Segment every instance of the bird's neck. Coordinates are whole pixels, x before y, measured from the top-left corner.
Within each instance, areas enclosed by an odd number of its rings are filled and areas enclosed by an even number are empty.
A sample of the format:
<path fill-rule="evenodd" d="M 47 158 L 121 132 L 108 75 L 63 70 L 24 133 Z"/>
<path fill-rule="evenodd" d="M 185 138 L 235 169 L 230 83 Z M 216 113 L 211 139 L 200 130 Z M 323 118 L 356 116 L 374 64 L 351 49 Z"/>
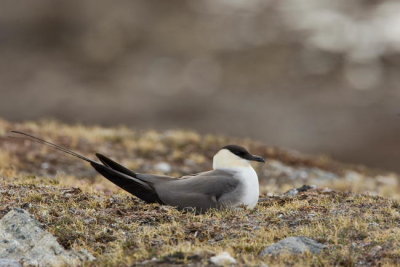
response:
<path fill-rule="evenodd" d="M 213 161 L 213 168 L 214 170 L 219 169 L 229 169 L 248 168 L 252 168 L 251 164 L 248 161 L 237 156 L 226 149 L 222 149 L 214 156 Z"/>

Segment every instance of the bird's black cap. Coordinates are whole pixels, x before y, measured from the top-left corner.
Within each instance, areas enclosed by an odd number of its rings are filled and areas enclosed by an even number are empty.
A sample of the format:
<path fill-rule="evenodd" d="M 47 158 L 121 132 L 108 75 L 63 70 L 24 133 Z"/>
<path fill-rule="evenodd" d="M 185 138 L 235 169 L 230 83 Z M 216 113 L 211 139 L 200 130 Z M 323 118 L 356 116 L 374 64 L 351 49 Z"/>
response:
<path fill-rule="evenodd" d="M 248 152 L 245 148 L 237 145 L 228 145 L 226 146 L 225 146 L 221 149 L 226 149 L 230 151 L 232 153 L 244 159 L 252 161 L 265 162 L 265 159 L 259 156 L 253 155 Z"/>

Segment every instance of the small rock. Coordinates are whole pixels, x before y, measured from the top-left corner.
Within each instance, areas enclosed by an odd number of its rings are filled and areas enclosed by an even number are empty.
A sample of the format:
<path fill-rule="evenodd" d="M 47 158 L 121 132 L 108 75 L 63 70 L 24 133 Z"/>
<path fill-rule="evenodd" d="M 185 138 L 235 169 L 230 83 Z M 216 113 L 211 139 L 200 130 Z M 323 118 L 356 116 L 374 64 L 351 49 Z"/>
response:
<path fill-rule="evenodd" d="M 330 188 L 326 187 L 322 189 L 321 192 L 324 193 L 330 193 L 334 191 L 335 190 L 333 190 Z"/>
<path fill-rule="evenodd" d="M 196 162 L 194 160 L 190 159 L 185 159 L 184 161 L 184 165 L 189 166 L 196 166 Z"/>
<path fill-rule="evenodd" d="M 361 174 L 357 172 L 353 171 L 348 171 L 346 172 L 344 177 L 346 181 L 350 182 L 354 182 L 356 183 L 362 181 L 363 178 Z"/>
<path fill-rule="evenodd" d="M 71 187 L 73 188 L 67 188 L 61 189 L 61 193 L 62 191 L 63 195 L 67 195 L 67 194 L 71 196 L 73 194 L 78 194 L 82 192 L 82 190 L 81 189 L 76 187 Z"/>
<path fill-rule="evenodd" d="M 218 266 L 222 266 L 230 264 L 236 264 L 236 260 L 227 252 L 223 252 L 219 254 L 210 258 L 211 263 L 212 263 Z"/>
<path fill-rule="evenodd" d="M 284 195 L 289 196 L 294 196 L 298 194 L 300 192 L 295 188 L 293 189 L 292 189 L 284 193 Z"/>
<path fill-rule="evenodd" d="M 50 165 L 48 162 L 44 162 L 41 164 L 41 168 L 47 170 L 45 169 L 49 169 Z"/>
<path fill-rule="evenodd" d="M 289 196 L 294 196 L 301 192 L 305 192 L 309 190 L 314 189 L 318 186 L 315 185 L 304 185 L 298 188 L 295 188 L 290 190 L 285 193 L 284 194 L 284 195 Z"/>
<path fill-rule="evenodd" d="M 287 165 L 279 161 L 273 160 L 269 160 L 264 169 L 264 174 L 271 179 L 279 179 L 280 181 L 284 180 L 285 182 L 294 181 L 299 181 L 308 182 L 312 181 L 316 183 L 324 182 L 330 180 L 334 180 L 339 177 L 335 174 L 322 170 L 318 168 L 300 167 L 295 167 Z"/>
<path fill-rule="evenodd" d="M 375 246 L 372 248 L 368 254 L 370 257 L 374 257 L 378 255 L 377 254 L 382 250 L 382 247 L 378 245 L 376 246 Z"/>
<path fill-rule="evenodd" d="M 379 175 L 381 176 L 377 176 L 376 179 L 379 183 L 389 186 L 393 186 L 394 187 L 398 186 L 399 182 L 398 178 L 394 175 L 389 175 L 385 176 Z"/>
<path fill-rule="evenodd" d="M 372 222 L 367 225 L 373 228 L 378 228 L 380 225 L 379 224 L 375 222 Z"/>
<path fill-rule="evenodd" d="M 25 210 L 15 208 L 6 214 L 0 221 L 0 258 L 3 258 L 22 262 L 22 265 L 45 266 L 78 265 L 85 261 L 95 260 L 94 258 L 88 251 L 82 251 L 78 252 L 65 250 L 57 241 L 55 237 L 46 231 L 42 229 L 42 225 Z"/>
<path fill-rule="evenodd" d="M 166 173 L 170 172 L 172 169 L 171 165 L 165 162 L 161 162 L 159 163 L 154 166 L 156 170 L 161 172 Z"/>
<path fill-rule="evenodd" d="M 273 255 L 278 255 L 283 253 L 294 254 L 301 254 L 307 252 L 311 252 L 313 254 L 317 254 L 319 253 L 327 246 L 319 243 L 314 240 L 307 237 L 300 236 L 298 237 L 289 237 L 282 240 L 265 248 L 260 254 L 260 256 Z"/>
<path fill-rule="evenodd" d="M 0 267 L 22 267 L 21 263 L 19 261 L 12 259 L 0 259 Z"/>
<path fill-rule="evenodd" d="M 159 260 L 155 257 L 151 258 L 150 260 L 146 260 L 141 262 L 136 263 L 136 265 L 141 265 L 150 266 L 157 265 L 158 261 Z"/>

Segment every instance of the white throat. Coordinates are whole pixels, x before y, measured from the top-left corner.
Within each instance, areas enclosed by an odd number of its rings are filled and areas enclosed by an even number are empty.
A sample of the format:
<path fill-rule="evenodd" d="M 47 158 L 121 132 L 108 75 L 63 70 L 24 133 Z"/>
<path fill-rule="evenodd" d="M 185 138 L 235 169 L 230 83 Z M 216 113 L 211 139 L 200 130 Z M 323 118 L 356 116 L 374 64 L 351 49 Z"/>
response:
<path fill-rule="evenodd" d="M 244 205 L 249 208 L 254 208 L 258 202 L 259 194 L 259 185 L 258 178 L 257 174 L 251 165 L 248 160 L 239 157 L 226 149 L 222 149 L 213 157 L 213 169 L 218 169 L 233 170 L 235 173 L 235 178 L 241 182 L 241 195 L 240 199 L 236 205 Z"/>
<path fill-rule="evenodd" d="M 221 149 L 213 158 L 213 169 L 230 169 L 234 168 L 243 167 L 248 168 L 248 167 L 252 168 L 251 164 L 245 159 L 243 159 L 226 149 Z"/>

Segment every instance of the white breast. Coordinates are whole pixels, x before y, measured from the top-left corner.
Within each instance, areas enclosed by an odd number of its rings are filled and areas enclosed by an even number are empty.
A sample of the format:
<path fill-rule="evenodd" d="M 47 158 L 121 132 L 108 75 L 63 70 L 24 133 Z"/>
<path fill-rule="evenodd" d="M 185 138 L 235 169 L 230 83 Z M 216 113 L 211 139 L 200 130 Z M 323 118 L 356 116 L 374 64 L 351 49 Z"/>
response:
<path fill-rule="evenodd" d="M 234 176 L 241 181 L 243 188 L 241 191 L 242 192 L 240 201 L 239 205 L 242 204 L 246 205 L 249 208 L 254 208 L 257 204 L 259 197 L 259 183 L 257 174 L 253 168 L 251 167 L 242 167 L 240 168 L 236 168 L 237 172 L 238 173 Z"/>

